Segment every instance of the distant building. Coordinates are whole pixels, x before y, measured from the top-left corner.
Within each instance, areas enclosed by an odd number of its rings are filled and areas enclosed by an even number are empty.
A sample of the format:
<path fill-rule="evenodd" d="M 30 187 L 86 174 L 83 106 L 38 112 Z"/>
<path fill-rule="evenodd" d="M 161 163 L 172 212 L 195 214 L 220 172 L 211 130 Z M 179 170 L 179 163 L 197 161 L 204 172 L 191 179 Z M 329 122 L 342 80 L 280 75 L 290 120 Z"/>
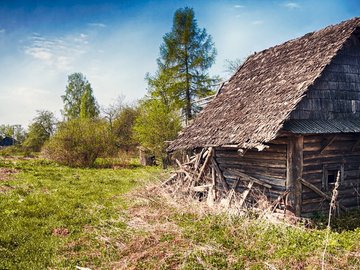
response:
<path fill-rule="evenodd" d="M 16 140 L 14 138 L 6 136 L 7 137 L 5 137 L 1 139 L 0 140 L 0 146 L 4 147 L 9 146 L 15 145 L 16 144 Z"/>

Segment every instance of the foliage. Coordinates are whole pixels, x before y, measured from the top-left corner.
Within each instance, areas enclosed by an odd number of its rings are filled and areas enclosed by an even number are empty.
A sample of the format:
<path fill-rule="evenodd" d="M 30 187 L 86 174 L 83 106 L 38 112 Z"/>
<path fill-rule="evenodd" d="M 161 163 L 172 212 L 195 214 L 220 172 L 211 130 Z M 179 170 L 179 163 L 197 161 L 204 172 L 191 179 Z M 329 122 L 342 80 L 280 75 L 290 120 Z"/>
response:
<path fill-rule="evenodd" d="M 53 113 L 49 111 L 43 110 L 41 111 L 37 111 L 37 116 L 33 120 L 32 124 L 29 126 L 28 133 L 23 145 L 32 151 L 39 152 L 44 144 L 50 137 L 54 133 L 57 121 Z"/>
<path fill-rule="evenodd" d="M 33 154 L 28 148 L 24 147 L 21 145 L 14 145 L 12 146 L 11 146 L 0 148 L 0 156 L 3 157 L 28 157 L 33 156 Z"/>
<path fill-rule="evenodd" d="M 131 106 L 123 106 L 115 118 L 113 122 L 113 126 L 112 133 L 113 133 L 116 146 L 122 150 L 128 151 L 129 150 L 134 149 L 137 144 L 136 140 L 134 139 L 133 132 L 133 128 L 135 121 L 139 114 L 139 110 L 135 107 Z"/>
<path fill-rule="evenodd" d="M 159 100 L 155 99 L 149 99 L 142 102 L 140 106 L 140 113 L 135 123 L 134 128 L 134 134 L 135 138 L 139 141 L 141 145 L 150 150 L 157 156 L 159 157 L 163 155 L 166 146 L 165 141 L 174 139 L 181 128 L 180 120 L 179 116 L 167 107 L 164 103 Z"/>
<path fill-rule="evenodd" d="M 22 143 L 24 140 L 26 135 L 25 131 L 21 125 L 6 125 L 2 124 L 4 125 L 0 125 L 0 138 L 7 137 L 5 136 L 10 137 L 15 139 L 17 143 Z"/>
<path fill-rule="evenodd" d="M 93 95 L 92 94 L 92 90 L 90 84 L 86 85 L 85 90 L 81 98 L 80 111 L 80 118 L 94 118 L 98 116 L 99 114 L 99 109 L 96 103 L 96 101 Z"/>
<path fill-rule="evenodd" d="M 160 97 L 166 105 L 170 102 L 183 110 L 186 121 L 192 119 L 197 109 L 192 102 L 196 99 L 213 94 L 215 85 L 219 82 L 219 78 L 211 78 L 207 72 L 215 61 L 216 51 L 211 36 L 207 34 L 206 30 L 198 27 L 193 9 L 187 7 L 182 9 L 178 9 L 174 14 L 172 30 L 163 36 L 163 42 L 160 47 L 160 57 L 158 60 L 158 70 L 154 77 L 147 75 L 147 79 L 150 91 L 153 97 Z"/>
<path fill-rule="evenodd" d="M 80 117 L 81 109 L 82 108 L 84 117 L 94 117 L 99 115 L 99 107 L 93 95 L 91 86 L 85 76 L 81 73 L 74 73 L 68 76 L 68 82 L 65 93 L 62 97 L 64 103 L 64 107 L 63 114 L 67 119 L 74 119 Z"/>
<path fill-rule="evenodd" d="M 74 119 L 60 124 L 56 133 L 55 133 L 44 147 L 43 155 L 55 161 L 69 166 L 90 167 L 94 164 L 96 158 L 107 153 L 110 149 L 112 145 L 112 138 L 105 122 L 101 120 L 89 119 Z"/>
<path fill-rule="evenodd" d="M 102 109 L 101 110 L 104 116 L 104 118 L 108 121 L 111 131 L 113 128 L 113 124 L 114 120 L 119 114 L 122 109 L 122 108 L 126 107 L 123 102 L 124 98 L 123 96 L 119 96 L 114 103 L 111 104 L 106 107 L 102 107 Z"/>
<path fill-rule="evenodd" d="M 74 269 L 78 266 L 88 267 L 92 269 L 112 269 L 109 264 L 119 260 L 119 249 L 131 236 L 133 232 L 126 225 L 124 212 L 127 206 L 127 202 L 123 195 L 143 183 L 155 178 L 161 173 L 159 169 L 154 167 L 135 167 L 131 170 L 127 169 L 118 170 L 108 169 L 77 169 L 60 166 L 47 160 L 21 160 L 5 161 L 0 159 L 0 168 L 16 169 L 19 173 L 4 181 L 0 181 L 0 269 Z"/>

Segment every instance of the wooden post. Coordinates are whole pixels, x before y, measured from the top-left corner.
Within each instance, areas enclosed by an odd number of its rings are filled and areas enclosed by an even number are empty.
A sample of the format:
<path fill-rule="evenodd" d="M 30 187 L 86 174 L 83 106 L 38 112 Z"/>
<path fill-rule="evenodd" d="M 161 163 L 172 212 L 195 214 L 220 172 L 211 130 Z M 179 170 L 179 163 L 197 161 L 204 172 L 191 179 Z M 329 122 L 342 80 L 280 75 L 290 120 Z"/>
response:
<path fill-rule="evenodd" d="M 287 148 L 287 169 L 286 186 L 288 191 L 289 189 L 288 201 L 291 211 L 297 216 L 301 216 L 302 192 L 302 187 L 301 183 L 298 179 L 302 177 L 303 167 L 303 136 L 291 136 L 288 143 Z"/>

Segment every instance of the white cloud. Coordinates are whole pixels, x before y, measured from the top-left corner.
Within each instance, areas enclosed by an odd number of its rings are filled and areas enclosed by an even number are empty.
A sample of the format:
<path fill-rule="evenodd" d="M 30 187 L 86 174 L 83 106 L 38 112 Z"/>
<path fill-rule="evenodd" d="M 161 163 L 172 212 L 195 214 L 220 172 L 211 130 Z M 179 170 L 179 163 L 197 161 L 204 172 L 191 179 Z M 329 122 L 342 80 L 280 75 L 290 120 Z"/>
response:
<path fill-rule="evenodd" d="M 68 70 L 72 69 L 72 63 L 74 63 L 76 59 L 87 51 L 88 35 L 81 33 L 77 35 L 73 35 L 57 38 L 48 38 L 36 33 L 34 33 L 29 39 L 27 44 L 24 48 L 24 53 L 32 57 L 33 58 L 53 67 L 55 67 L 60 70 Z"/>
<path fill-rule="evenodd" d="M 234 5 L 234 8 L 244 8 L 246 6 L 242 5 Z"/>
<path fill-rule="evenodd" d="M 284 6 L 285 7 L 289 9 L 297 9 L 301 7 L 298 3 L 292 2 L 287 2 L 289 3 L 285 3 Z"/>
<path fill-rule="evenodd" d="M 88 23 L 89 26 L 96 27 L 105 28 L 107 25 L 103 23 Z"/>

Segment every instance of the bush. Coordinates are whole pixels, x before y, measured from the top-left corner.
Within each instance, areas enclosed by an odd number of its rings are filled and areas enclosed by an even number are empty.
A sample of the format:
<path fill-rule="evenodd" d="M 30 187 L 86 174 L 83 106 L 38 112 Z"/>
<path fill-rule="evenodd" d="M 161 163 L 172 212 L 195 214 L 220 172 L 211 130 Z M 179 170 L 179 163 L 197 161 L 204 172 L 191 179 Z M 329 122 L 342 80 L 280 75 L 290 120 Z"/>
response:
<path fill-rule="evenodd" d="M 91 119 L 74 119 L 60 124 L 57 131 L 44 147 L 42 151 L 43 156 L 62 164 L 73 167 L 92 167 L 97 157 L 105 155 L 111 150 L 112 138 L 106 123 L 104 121 Z"/>

